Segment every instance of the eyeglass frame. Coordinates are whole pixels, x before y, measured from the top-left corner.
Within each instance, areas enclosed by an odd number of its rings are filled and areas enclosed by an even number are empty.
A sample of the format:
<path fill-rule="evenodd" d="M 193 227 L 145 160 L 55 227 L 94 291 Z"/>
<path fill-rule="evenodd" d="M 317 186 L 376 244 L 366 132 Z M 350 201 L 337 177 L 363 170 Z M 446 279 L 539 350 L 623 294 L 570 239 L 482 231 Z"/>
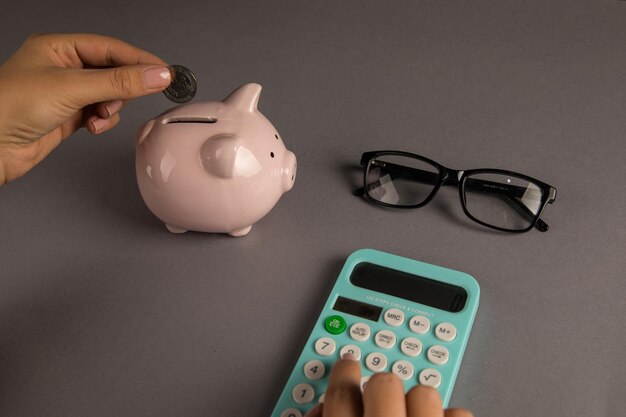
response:
<path fill-rule="evenodd" d="M 439 189 L 444 185 L 457 185 L 463 211 L 470 219 L 484 226 L 500 231 L 512 233 L 524 233 L 535 227 L 542 232 L 546 232 L 550 227 L 540 218 L 547 204 L 551 204 L 556 200 L 557 188 L 524 174 L 506 170 L 490 168 L 482 168 L 467 170 L 457 170 L 446 167 L 437 162 L 423 156 L 403 151 L 385 150 L 364 152 L 361 157 L 360 164 L 364 167 L 363 186 L 355 191 L 353 195 L 362 196 L 370 203 L 391 208 L 410 209 L 423 207 L 433 199 Z M 521 210 L 528 216 L 534 216 L 529 226 L 524 229 L 509 229 L 490 224 L 478 219 L 469 212 L 466 206 L 465 195 L 465 181 L 469 176 L 480 173 L 497 174 L 512 176 L 534 184 L 541 190 L 541 203 L 536 215 L 529 212 L 528 208 L 520 205 L 514 200 L 508 200 Z M 432 165 L 438 169 L 438 178 L 430 194 L 421 203 L 410 205 L 397 205 L 383 202 L 370 196 L 367 190 L 367 180 L 372 161 L 378 156 L 391 155 L 413 158 Z M 404 168 L 415 169 L 410 167 L 402 167 Z"/>

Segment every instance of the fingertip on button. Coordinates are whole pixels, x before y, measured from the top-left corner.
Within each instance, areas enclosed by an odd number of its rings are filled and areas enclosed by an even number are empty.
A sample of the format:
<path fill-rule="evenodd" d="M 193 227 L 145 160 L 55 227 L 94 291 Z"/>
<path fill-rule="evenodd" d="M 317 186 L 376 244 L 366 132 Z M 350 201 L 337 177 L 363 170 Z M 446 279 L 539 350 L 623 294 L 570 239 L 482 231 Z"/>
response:
<path fill-rule="evenodd" d="M 323 402 L 321 402 L 318 404 L 309 411 L 304 417 L 320 417 L 322 416 L 323 408 Z"/>

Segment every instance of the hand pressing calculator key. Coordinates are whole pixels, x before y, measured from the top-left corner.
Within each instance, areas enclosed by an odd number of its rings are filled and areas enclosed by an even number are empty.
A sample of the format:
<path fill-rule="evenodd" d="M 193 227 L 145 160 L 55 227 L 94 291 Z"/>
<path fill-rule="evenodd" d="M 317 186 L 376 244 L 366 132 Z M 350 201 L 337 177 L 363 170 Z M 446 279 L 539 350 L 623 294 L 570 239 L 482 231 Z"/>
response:
<path fill-rule="evenodd" d="M 478 306 L 480 289 L 476 281 L 468 274 L 371 249 L 363 249 L 353 253 L 347 260 L 339 276 L 272 414 L 272 417 L 300 417 L 323 400 L 330 370 L 337 359 L 348 351 L 360 362 L 363 372 L 362 389 L 374 372 L 392 372 L 404 382 L 405 392 L 419 383 L 437 388 L 446 408 L 449 400 Z"/>

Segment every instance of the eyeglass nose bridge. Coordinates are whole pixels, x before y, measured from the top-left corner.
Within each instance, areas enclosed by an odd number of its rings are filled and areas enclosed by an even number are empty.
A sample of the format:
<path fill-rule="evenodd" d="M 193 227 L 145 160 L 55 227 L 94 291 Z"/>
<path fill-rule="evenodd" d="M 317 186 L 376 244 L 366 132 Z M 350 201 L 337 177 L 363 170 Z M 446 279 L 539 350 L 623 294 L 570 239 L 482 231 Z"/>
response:
<path fill-rule="evenodd" d="M 464 172 L 464 171 L 460 170 L 456 170 L 447 168 L 444 168 L 442 175 L 442 179 L 441 184 L 444 185 L 458 186 L 461 178 Z"/>

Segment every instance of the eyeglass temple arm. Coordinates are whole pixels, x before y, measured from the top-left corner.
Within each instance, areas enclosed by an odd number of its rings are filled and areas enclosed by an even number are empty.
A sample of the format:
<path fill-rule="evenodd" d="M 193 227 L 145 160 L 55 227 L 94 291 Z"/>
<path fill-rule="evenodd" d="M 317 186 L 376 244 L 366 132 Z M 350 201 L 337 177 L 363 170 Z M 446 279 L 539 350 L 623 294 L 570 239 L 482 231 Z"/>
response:
<path fill-rule="evenodd" d="M 364 168 L 366 168 L 367 164 L 368 163 L 370 159 L 372 159 L 373 152 L 365 152 L 367 153 L 363 153 L 360 161 L 360 165 Z M 355 190 L 354 190 L 352 194 L 359 197 L 363 196 L 365 193 L 365 187 L 361 187 Z"/>
<path fill-rule="evenodd" d="M 522 201 L 515 198 L 523 196 L 526 190 L 525 188 L 512 185 L 507 186 L 507 190 L 502 189 L 501 184 L 483 180 L 473 179 L 465 183 L 467 187 L 477 191 L 483 191 L 485 186 L 496 186 L 494 187 L 489 187 L 489 192 L 495 194 L 500 198 L 519 210 L 519 212 L 532 220 L 535 216 Z M 387 162 L 384 162 L 385 168 L 389 169 L 392 178 L 404 177 L 419 180 L 424 183 L 433 184 L 437 182 L 439 175 L 416 168 L 408 167 Z M 544 232 L 549 229 L 549 225 L 539 218 L 536 219 L 535 226 L 538 230 Z M 365 166 L 371 158 L 369 154 L 363 154 L 361 161 L 361 165 Z M 361 187 L 353 192 L 354 195 L 361 196 L 365 194 L 365 187 Z M 556 195 L 556 190 L 551 189 L 551 194 L 548 203 L 552 203 Z M 445 184 L 453 184 L 450 182 Z"/>

